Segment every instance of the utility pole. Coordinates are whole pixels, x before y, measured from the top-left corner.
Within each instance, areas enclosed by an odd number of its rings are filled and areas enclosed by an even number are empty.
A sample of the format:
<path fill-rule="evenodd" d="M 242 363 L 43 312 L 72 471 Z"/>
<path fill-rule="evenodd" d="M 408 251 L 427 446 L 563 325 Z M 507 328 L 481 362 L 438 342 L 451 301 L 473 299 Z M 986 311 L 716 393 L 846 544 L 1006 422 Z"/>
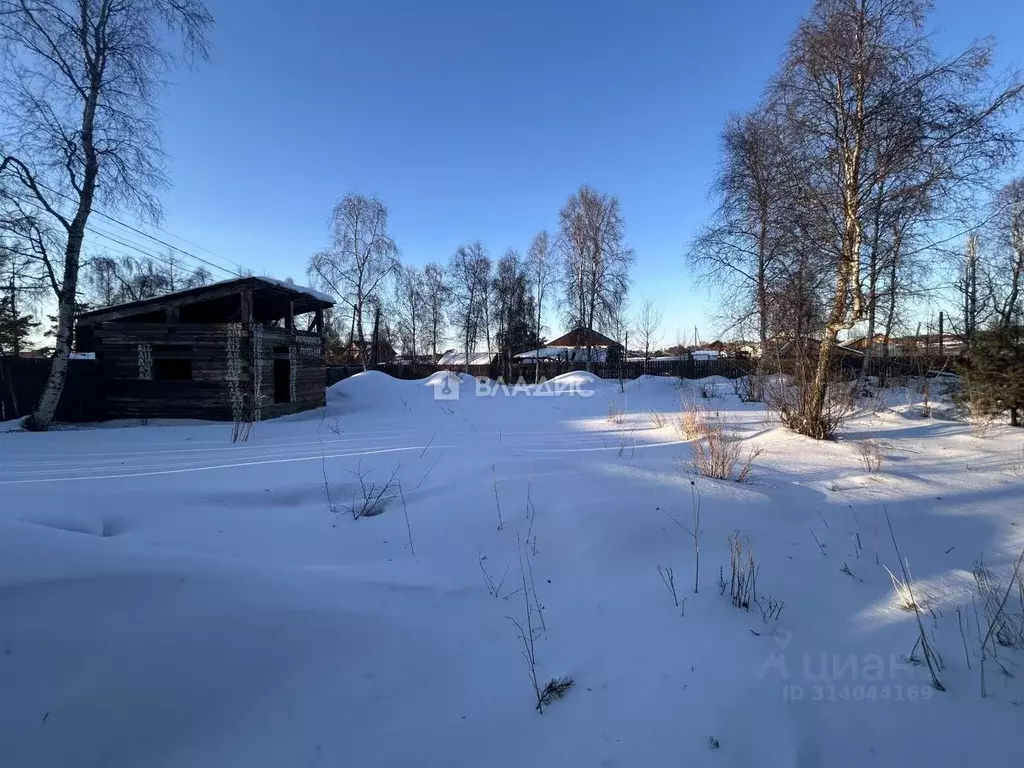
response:
<path fill-rule="evenodd" d="M 939 356 L 943 355 L 944 349 L 944 312 L 940 310 L 939 315 L 938 340 L 938 346 Z"/>

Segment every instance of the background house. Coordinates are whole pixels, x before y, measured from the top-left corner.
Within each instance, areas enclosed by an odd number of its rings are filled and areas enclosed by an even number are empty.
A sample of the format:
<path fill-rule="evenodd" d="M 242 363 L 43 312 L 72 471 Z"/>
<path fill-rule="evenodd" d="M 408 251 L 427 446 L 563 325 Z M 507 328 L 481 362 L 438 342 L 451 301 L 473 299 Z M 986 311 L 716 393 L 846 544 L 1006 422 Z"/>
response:
<path fill-rule="evenodd" d="M 381 364 L 393 362 L 397 358 L 397 353 L 391 344 L 385 340 L 380 339 L 374 344 L 371 339 L 366 339 L 366 363 L 371 364 Z M 363 354 L 358 342 L 352 341 L 339 348 L 332 356 L 336 358 L 331 360 L 332 363 L 363 363 Z"/>
<path fill-rule="evenodd" d="M 474 351 L 467 353 L 463 350 L 449 349 L 440 356 L 436 364 L 439 368 L 463 368 L 468 365 L 470 367 L 489 367 L 497 361 L 497 354 L 485 351 Z"/>
<path fill-rule="evenodd" d="M 563 360 L 573 363 L 587 363 L 589 346 L 591 362 L 613 362 L 622 356 L 623 348 L 618 342 L 596 331 L 588 331 L 582 328 L 577 328 L 551 341 L 544 347 L 515 355 L 516 359 L 521 361 L 548 360 Z"/>

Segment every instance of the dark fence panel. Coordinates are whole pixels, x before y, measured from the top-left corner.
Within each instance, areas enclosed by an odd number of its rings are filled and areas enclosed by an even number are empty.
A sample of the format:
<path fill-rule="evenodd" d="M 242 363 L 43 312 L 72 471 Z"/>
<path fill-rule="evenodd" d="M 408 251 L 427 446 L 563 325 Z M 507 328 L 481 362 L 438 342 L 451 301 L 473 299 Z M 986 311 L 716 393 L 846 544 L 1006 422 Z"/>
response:
<path fill-rule="evenodd" d="M 648 360 L 592 364 L 591 369 L 596 376 L 606 379 L 635 379 L 642 375 L 671 376 L 686 379 L 698 379 L 715 376 L 733 379 L 755 372 L 758 366 L 758 360 L 743 357 L 702 360 Z M 956 356 L 909 356 L 873 357 L 868 366 L 868 374 L 887 382 L 892 379 L 933 376 L 940 372 L 954 372 L 959 364 Z M 468 373 L 474 376 L 485 376 L 513 383 L 521 378 L 528 383 L 541 379 L 549 379 L 573 371 L 585 371 L 588 367 L 582 363 L 571 363 L 564 360 L 547 360 L 539 363 L 516 361 L 509 365 L 496 364 L 469 366 Z M 441 367 L 429 364 L 385 363 L 373 368 L 399 379 L 422 379 L 439 370 L 466 371 L 464 366 Z M 814 359 L 788 359 L 764 360 L 762 369 L 764 373 L 782 372 L 792 374 L 813 372 Z M 837 357 L 834 362 L 836 368 L 846 380 L 856 378 L 864 364 L 864 357 L 846 354 Z M 362 365 L 328 365 L 327 382 L 329 386 L 363 370 Z"/>
<path fill-rule="evenodd" d="M 868 363 L 867 375 L 877 377 L 883 380 L 933 376 L 940 372 L 955 373 L 966 359 L 958 356 L 950 355 L 930 355 L 926 356 L 893 356 L 885 357 L 875 356 Z M 864 360 L 860 359 L 856 368 L 858 372 Z"/>
<path fill-rule="evenodd" d="M 749 360 L 720 358 L 713 360 L 657 360 L 591 364 L 591 369 L 595 376 L 607 379 L 636 378 L 641 375 L 672 376 L 690 379 L 718 376 L 736 378 L 749 372 L 753 368 Z M 586 364 L 554 360 L 537 363 L 517 361 L 508 366 L 497 363 L 490 365 L 469 365 L 468 374 L 475 376 L 485 376 L 495 379 L 501 378 L 510 383 L 517 382 L 521 376 L 528 384 L 538 379 L 550 379 L 569 372 L 587 370 Z M 440 367 L 435 365 L 421 364 L 385 363 L 372 368 L 400 379 L 422 379 L 439 370 L 466 371 L 465 366 Z M 362 365 L 331 365 L 327 367 L 327 382 L 329 386 L 362 371 Z"/>
<path fill-rule="evenodd" d="M 30 414 L 35 407 L 42 393 L 50 370 L 49 359 L 2 357 L 0 361 L 0 420 L 14 419 Z M 74 359 L 70 361 L 67 376 L 55 420 L 62 422 L 79 422 L 98 421 L 105 418 L 104 400 L 97 361 Z"/>

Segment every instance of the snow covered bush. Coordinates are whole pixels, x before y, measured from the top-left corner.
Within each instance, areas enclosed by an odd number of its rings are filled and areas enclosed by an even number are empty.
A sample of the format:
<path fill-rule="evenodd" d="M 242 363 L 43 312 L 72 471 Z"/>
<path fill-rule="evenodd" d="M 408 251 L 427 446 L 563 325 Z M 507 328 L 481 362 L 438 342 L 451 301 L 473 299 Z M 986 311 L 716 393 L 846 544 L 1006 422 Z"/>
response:
<path fill-rule="evenodd" d="M 819 413 L 814 406 L 814 389 L 812 380 L 800 377 L 789 379 L 780 376 L 766 386 L 764 401 L 769 412 L 775 415 L 784 426 L 793 431 L 818 440 L 830 440 L 834 438 L 838 430 L 855 413 L 855 403 L 852 383 L 839 380 L 837 376 L 828 387 Z"/>
<path fill-rule="evenodd" d="M 729 430 L 729 423 L 717 414 L 705 416 L 699 426 L 699 436 L 694 443 L 692 465 L 702 477 L 740 482 L 748 482 L 753 468 L 753 462 L 763 452 L 759 447 L 752 448 L 744 458 L 743 441 L 740 436 Z"/>
<path fill-rule="evenodd" d="M 696 401 L 688 402 L 683 399 L 678 428 L 686 440 L 696 440 L 705 434 L 709 420 L 717 418 L 717 414 L 713 414 L 705 405 Z"/>
<path fill-rule="evenodd" d="M 607 418 L 610 423 L 617 425 L 624 423 L 625 419 L 625 411 L 623 407 L 619 405 L 617 401 L 613 399 L 610 399 L 608 405 L 608 414 Z"/>
<path fill-rule="evenodd" d="M 247 442 L 254 428 L 255 422 L 259 420 L 258 409 L 258 403 L 262 400 L 262 396 L 257 393 L 255 397 L 251 398 L 247 395 L 243 395 L 235 400 L 237 406 L 234 410 L 231 440 L 233 444 Z"/>
<path fill-rule="evenodd" d="M 1019 650 L 1024 648 L 1024 578 L 1021 574 L 1021 568 L 1024 563 L 1024 550 L 1022 550 L 1004 586 L 989 570 L 980 557 L 977 561 L 973 571 L 976 584 L 976 590 L 982 604 L 987 625 L 985 636 L 980 636 L 980 682 L 982 698 L 987 696 L 985 665 L 989 658 L 994 659 L 1008 678 L 1013 676 L 998 658 L 997 646 Z M 1020 608 L 1019 613 L 1011 606 L 1010 597 L 1014 592 L 1015 583 Z"/>
<path fill-rule="evenodd" d="M 762 402 L 764 398 L 765 388 L 765 377 L 756 373 L 736 378 L 733 382 L 735 393 L 742 402 Z"/>
<path fill-rule="evenodd" d="M 981 605 L 989 626 L 992 639 L 1001 646 L 1024 651 L 1024 582 L 1020 577 L 1019 563 L 1010 575 L 1007 584 L 994 575 L 980 556 L 975 562 L 972 572 L 974 577 L 977 602 Z M 1018 599 L 1010 603 L 1009 598 L 1015 591 Z"/>
<path fill-rule="evenodd" d="M 873 474 L 878 473 L 887 454 L 887 447 L 884 443 L 874 440 L 864 440 L 856 443 L 858 454 L 861 462 L 867 472 Z"/>
<path fill-rule="evenodd" d="M 357 479 L 358 487 L 353 489 L 352 502 L 348 509 L 353 518 L 357 520 L 363 517 L 371 517 L 382 513 L 388 501 L 395 497 L 395 493 L 391 491 L 402 465 L 397 466 L 386 481 L 379 484 L 369 480 L 372 470 L 363 471 L 361 461 L 355 471 L 348 471 Z"/>
<path fill-rule="evenodd" d="M 984 437 L 997 418 L 1000 410 L 995 400 L 988 389 L 980 385 L 975 376 L 968 374 L 961 378 L 961 386 L 953 395 L 953 401 L 958 406 L 965 421 L 970 425 L 975 436 L 980 439 Z"/>

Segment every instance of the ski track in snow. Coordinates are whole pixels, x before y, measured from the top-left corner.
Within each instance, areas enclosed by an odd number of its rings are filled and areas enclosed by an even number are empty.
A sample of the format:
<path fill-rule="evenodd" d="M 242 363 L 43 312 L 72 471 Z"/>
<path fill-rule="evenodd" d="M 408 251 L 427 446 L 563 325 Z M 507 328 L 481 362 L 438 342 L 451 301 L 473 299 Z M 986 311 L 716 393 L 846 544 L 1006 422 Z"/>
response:
<path fill-rule="evenodd" d="M 1002 574 L 1024 545 L 1024 439 L 1006 427 L 979 441 L 960 423 L 918 417 L 919 397 L 911 389 L 885 392 L 877 413 L 860 413 L 838 442 L 816 443 L 764 423 L 761 406 L 739 403 L 726 381 L 708 381 L 718 396 L 702 404 L 723 414 L 748 445 L 764 447 L 750 484 L 705 480 L 689 472 L 692 448 L 674 429 L 680 402 L 697 402 L 700 383 L 644 378 L 624 386 L 575 373 L 566 380 L 592 389 L 591 398 L 473 397 L 473 381 L 463 379 L 458 402 L 434 402 L 428 382 L 401 382 L 371 372 L 336 384 L 323 411 L 257 424 L 249 443 L 230 444 L 230 425 L 195 423 L 124 424 L 0 436 L 0 762 L 15 767 L 356 765 L 514 768 L 534 766 L 955 766 L 1014 761 L 1024 683 L 989 670 L 989 699 L 979 698 L 974 613 L 968 614 L 968 669 L 955 609 L 971 605 L 971 569 L 978 554 Z M 943 662 L 944 694 L 929 689 L 925 670 L 900 663 L 917 635 L 913 614 L 900 609 L 884 566 L 900 571 L 882 514 L 888 510 Z M 577 685 L 540 717 L 535 711 L 512 618 L 523 614 L 523 596 L 535 590 L 546 621 L 536 645 L 540 679 L 572 674 Z M 757 594 L 786 602 L 778 622 L 733 607 L 717 586 L 720 566 L 729 580 L 728 536 L 737 530 L 757 555 Z M 376 517 L 353 520 L 349 512 L 363 483 L 383 483 L 396 469 L 400 490 L 390 488 Z M 876 475 L 863 470 L 854 442 L 883 439 L 887 457 Z M 693 589 L 692 493 L 701 501 L 699 592 Z M 671 566 L 684 616 L 655 568 Z M 1000 650 L 1010 670 L 1024 663 L 1022 654 Z M 876 657 L 885 660 L 880 680 L 865 674 Z M 499 599 L 488 594 L 483 573 L 501 585 Z M 609 403 L 624 414 L 612 424 Z"/>

